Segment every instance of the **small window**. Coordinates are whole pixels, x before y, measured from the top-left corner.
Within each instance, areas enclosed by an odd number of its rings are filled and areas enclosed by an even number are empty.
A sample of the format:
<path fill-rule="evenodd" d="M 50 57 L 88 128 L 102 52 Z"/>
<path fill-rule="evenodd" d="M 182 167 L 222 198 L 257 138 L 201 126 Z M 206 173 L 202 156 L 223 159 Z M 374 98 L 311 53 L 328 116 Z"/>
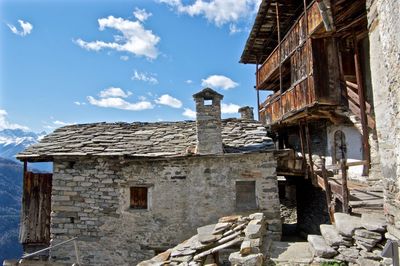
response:
<path fill-rule="evenodd" d="M 204 105 L 207 106 L 211 106 L 213 104 L 213 100 L 211 99 L 204 99 Z"/>
<path fill-rule="evenodd" d="M 147 209 L 148 207 L 148 187 L 131 187 L 130 190 L 130 208 L 135 209 Z"/>
<path fill-rule="evenodd" d="M 236 208 L 238 211 L 242 211 L 253 210 L 257 209 L 256 197 L 255 188 L 255 181 L 237 181 L 236 184 Z"/>

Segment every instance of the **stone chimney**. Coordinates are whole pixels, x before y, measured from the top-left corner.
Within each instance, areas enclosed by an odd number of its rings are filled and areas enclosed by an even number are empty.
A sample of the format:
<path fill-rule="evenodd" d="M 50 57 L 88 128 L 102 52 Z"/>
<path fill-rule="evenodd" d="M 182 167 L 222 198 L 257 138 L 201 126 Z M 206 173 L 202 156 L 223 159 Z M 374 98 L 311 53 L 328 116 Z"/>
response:
<path fill-rule="evenodd" d="M 248 106 L 245 106 L 238 109 L 239 114 L 240 112 L 241 118 L 241 119 L 248 120 L 254 120 L 253 108 Z"/>
<path fill-rule="evenodd" d="M 223 154 L 223 149 L 221 131 L 221 100 L 223 99 L 223 95 L 220 94 L 209 88 L 206 88 L 201 91 L 193 95 L 196 105 L 196 119 L 197 141 L 197 145 L 196 154 Z"/>

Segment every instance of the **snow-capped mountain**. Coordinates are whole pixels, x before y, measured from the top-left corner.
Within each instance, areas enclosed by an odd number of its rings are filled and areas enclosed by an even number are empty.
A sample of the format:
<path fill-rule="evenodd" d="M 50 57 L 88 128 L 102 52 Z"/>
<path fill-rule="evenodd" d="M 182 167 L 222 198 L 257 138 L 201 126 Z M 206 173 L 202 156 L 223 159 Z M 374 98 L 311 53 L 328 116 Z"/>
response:
<path fill-rule="evenodd" d="M 37 133 L 20 129 L 4 129 L 0 131 L 0 157 L 10 159 L 15 161 L 15 155 L 23 150 L 29 146 L 38 142 L 46 133 L 46 132 Z"/>

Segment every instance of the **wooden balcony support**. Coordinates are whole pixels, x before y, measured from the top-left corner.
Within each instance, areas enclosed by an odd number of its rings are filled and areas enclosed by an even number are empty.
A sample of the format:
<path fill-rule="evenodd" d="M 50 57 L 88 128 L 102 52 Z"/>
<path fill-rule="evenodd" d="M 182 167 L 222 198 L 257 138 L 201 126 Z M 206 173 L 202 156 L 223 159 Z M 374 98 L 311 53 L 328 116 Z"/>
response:
<path fill-rule="evenodd" d="M 360 59 L 357 39 L 353 31 L 354 47 L 355 51 L 354 56 L 357 84 L 358 84 L 358 91 L 360 111 L 361 120 L 362 128 L 363 134 L 362 132 L 363 140 L 363 159 L 367 161 L 368 165 L 364 166 L 363 175 L 368 175 L 369 171 L 370 163 L 370 155 L 369 138 L 369 134 L 367 122 L 366 107 L 365 101 L 363 81 L 361 69 Z"/>

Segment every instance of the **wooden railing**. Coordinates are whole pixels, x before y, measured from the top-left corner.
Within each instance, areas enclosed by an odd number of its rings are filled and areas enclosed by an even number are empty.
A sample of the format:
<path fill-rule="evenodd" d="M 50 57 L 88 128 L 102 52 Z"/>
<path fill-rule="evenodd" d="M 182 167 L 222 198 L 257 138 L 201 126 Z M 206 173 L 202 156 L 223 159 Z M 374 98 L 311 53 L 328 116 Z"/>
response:
<path fill-rule="evenodd" d="M 313 76 L 309 76 L 308 78 L 304 78 L 295 84 L 288 90 L 281 94 L 278 92 L 269 97 L 265 102 L 261 104 L 260 109 L 260 116 L 261 120 L 267 124 L 272 124 L 278 121 L 288 114 L 299 110 L 307 106 L 312 105 L 316 101 L 315 97 Z"/>
<path fill-rule="evenodd" d="M 358 92 L 358 85 L 352 82 L 348 81 L 344 81 L 345 89 L 346 87 L 345 96 L 347 97 L 348 101 L 348 106 L 351 112 L 355 115 L 360 119 L 361 119 L 360 103 Z M 372 129 L 376 128 L 375 127 L 375 120 L 372 115 L 371 106 L 368 102 L 365 102 L 366 107 L 366 111 L 368 126 Z"/>
<path fill-rule="evenodd" d="M 264 62 L 258 70 L 256 74 L 258 83 L 257 86 L 259 86 L 271 77 L 274 72 L 278 70 L 280 64 L 286 60 L 301 47 L 303 46 L 307 39 L 307 26 L 310 34 L 316 30 L 322 23 L 322 18 L 319 11 L 317 1 L 307 8 L 307 23 L 304 17 L 304 12 L 291 28 L 286 35 L 282 40 L 280 45 L 278 44 L 277 46 Z"/>

